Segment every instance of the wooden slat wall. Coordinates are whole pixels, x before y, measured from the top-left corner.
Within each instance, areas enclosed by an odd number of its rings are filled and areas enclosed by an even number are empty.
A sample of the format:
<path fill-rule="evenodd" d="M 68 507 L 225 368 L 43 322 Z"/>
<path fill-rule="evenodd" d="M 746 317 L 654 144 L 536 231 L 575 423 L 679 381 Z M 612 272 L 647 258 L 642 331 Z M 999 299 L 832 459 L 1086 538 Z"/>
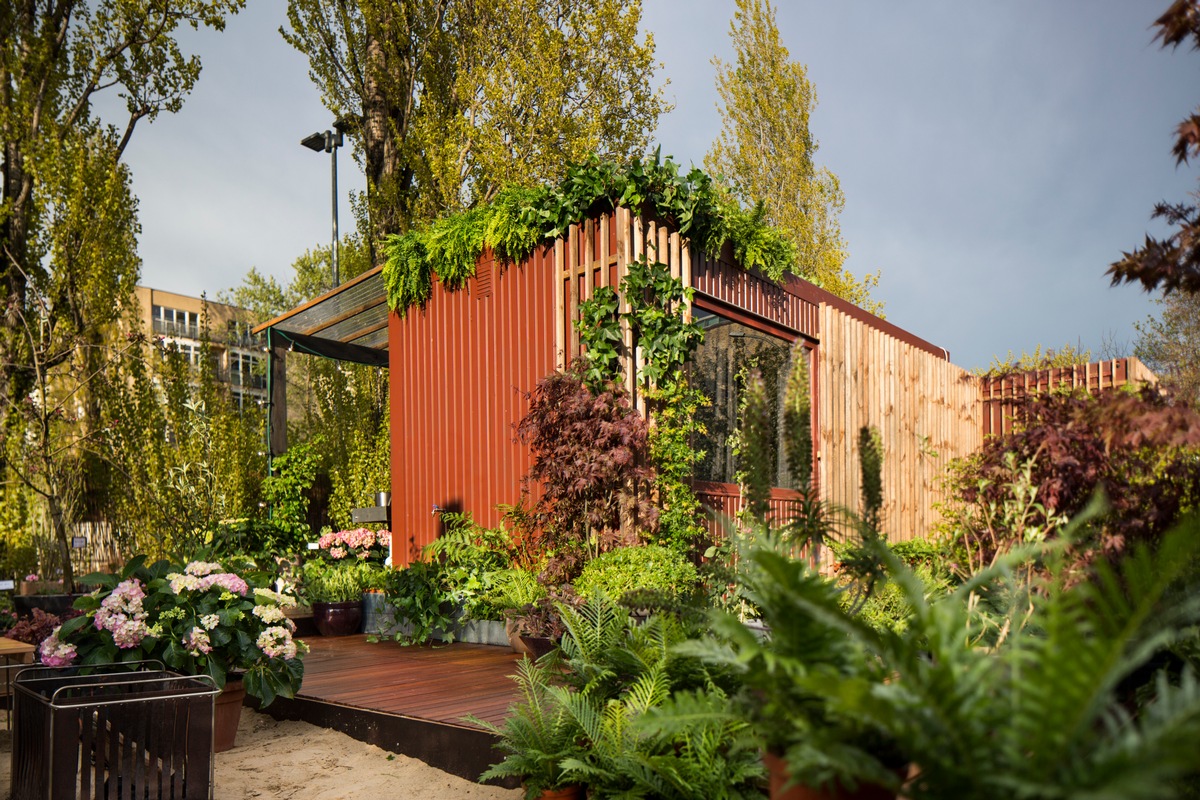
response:
<path fill-rule="evenodd" d="M 598 286 L 618 287 L 627 274 L 628 265 L 645 257 L 668 265 L 672 275 L 689 285 L 692 278 L 692 252 L 678 233 L 659 223 L 633 214 L 628 209 L 620 208 L 570 227 L 566 239 L 557 241 L 554 251 L 555 275 L 556 364 L 561 368 L 582 353 L 576 323 L 580 319 L 579 308 L 581 303 L 591 298 Z M 639 409 L 644 411 L 644 401 L 634 381 L 636 372 L 632 365 L 641 363 L 640 352 L 635 351 L 631 330 L 623 325 L 625 351 L 621 361 L 627 389 Z M 627 301 L 622 297 L 621 312 L 630 310 Z M 690 317 L 690 307 L 685 313 Z"/>
<path fill-rule="evenodd" d="M 819 479 L 824 499 L 859 512 L 861 508 L 858 430 L 868 425 L 879 429 L 884 447 L 883 488 L 884 493 L 883 528 L 891 542 L 925 536 L 936 521 L 935 503 L 942 499 L 939 476 L 950 459 L 969 454 L 982 444 L 978 379 L 945 359 L 897 338 L 827 304 L 820 305 L 820 344 L 818 348 L 818 415 Z"/>
<path fill-rule="evenodd" d="M 1129 357 L 1061 368 L 1037 370 L 997 377 L 981 378 L 982 430 L 984 435 L 1003 435 L 1012 431 L 1014 423 L 1013 406 L 1025 397 L 1056 389 L 1084 388 L 1092 394 L 1130 384 L 1157 383 L 1157 377 L 1137 358 Z"/>
<path fill-rule="evenodd" d="M 725 254 L 720 258 L 710 257 L 697 246 L 692 254 L 693 269 L 691 285 L 698 294 L 714 299 L 734 308 L 756 315 L 789 331 L 816 339 L 818 327 L 818 304 L 787 291 L 781 286 L 761 276 L 747 271 L 735 265 Z"/>

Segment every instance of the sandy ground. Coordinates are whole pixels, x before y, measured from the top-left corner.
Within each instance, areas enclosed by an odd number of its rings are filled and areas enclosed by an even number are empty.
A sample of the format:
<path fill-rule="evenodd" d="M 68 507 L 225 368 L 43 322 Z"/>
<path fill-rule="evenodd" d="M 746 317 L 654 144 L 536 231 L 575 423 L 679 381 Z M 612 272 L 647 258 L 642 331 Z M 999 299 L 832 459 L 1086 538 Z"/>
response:
<path fill-rule="evenodd" d="M 396 798 L 417 798 L 433 800 L 505 798 L 511 800 L 523 797 L 521 790 L 508 790 L 476 784 L 433 768 L 417 760 L 361 743 L 342 733 L 295 721 L 277 721 L 267 715 L 243 708 L 236 745 L 231 751 L 216 755 L 214 798 L 218 800 L 266 800 L 283 799 L 310 800 L 380 800 Z M 11 735 L 0 712 L 0 788 L 7 799 L 11 782 Z"/>

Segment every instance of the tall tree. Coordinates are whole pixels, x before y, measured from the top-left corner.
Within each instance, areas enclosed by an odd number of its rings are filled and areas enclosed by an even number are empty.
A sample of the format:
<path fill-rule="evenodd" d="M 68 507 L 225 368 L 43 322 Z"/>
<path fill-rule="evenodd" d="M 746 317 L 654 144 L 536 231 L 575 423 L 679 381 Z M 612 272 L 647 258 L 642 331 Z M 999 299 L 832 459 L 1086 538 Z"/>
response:
<path fill-rule="evenodd" d="M 1114 286 L 1124 282 L 1140 282 L 1147 291 L 1158 288 L 1167 293 L 1177 290 L 1194 293 L 1200 292 L 1200 207 L 1194 200 L 1176 203 L 1160 202 L 1154 208 L 1152 218 L 1161 219 L 1176 230 L 1163 240 L 1147 235 L 1142 247 L 1123 253 L 1122 259 L 1112 264 L 1108 271 Z M 1166 12 L 1155 21 L 1156 35 L 1164 48 L 1175 48 L 1190 40 L 1193 50 L 1200 50 L 1200 0 L 1174 0 Z M 1187 163 L 1200 154 L 1200 107 L 1177 126 L 1175 143 L 1172 150 L 1177 166 Z"/>
<path fill-rule="evenodd" d="M 643 151 L 665 103 L 652 86 L 654 42 L 650 35 L 638 41 L 641 0 L 290 0 L 285 39 L 309 58 L 310 73 L 331 112 L 345 124 L 367 178 L 366 213 L 369 245 L 416 222 L 489 200 L 506 182 L 531 184 L 560 178 L 566 165 L 593 153 L 621 158 Z"/>
<path fill-rule="evenodd" d="M 852 302 L 878 314 L 883 304 L 871 300 L 870 292 L 878 283 L 878 273 L 860 280 L 843 267 L 847 254 L 837 218 L 845 202 L 836 174 L 814 162 L 818 144 L 810 129 L 810 115 L 816 104 L 816 92 L 803 64 L 791 60 L 789 51 L 782 43 L 770 0 L 739 0 L 729 32 L 736 52 L 733 65 L 714 58 L 724 127 L 705 159 L 705 167 L 723 177 L 738 198 L 748 204 L 763 202 L 766 219 L 786 232 L 796 247 L 799 275 Z"/>
<path fill-rule="evenodd" d="M 1143 323 L 1136 325 L 1139 334 L 1134 347 L 1134 354 L 1159 374 L 1166 384 L 1174 390 L 1177 399 L 1200 410 L 1200 294 L 1182 293 L 1169 294 L 1157 301 L 1162 308 L 1161 318 L 1150 317 Z"/>
<path fill-rule="evenodd" d="M 41 436 L 41 453 L 59 459 L 66 476 L 72 459 L 82 459 L 99 423 L 99 407 L 88 385 L 110 359 L 102 345 L 129 305 L 140 265 L 136 255 L 136 205 L 121 157 L 139 121 L 177 110 L 199 76 L 199 59 L 183 55 L 173 37 L 179 26 L 222 28 L 226 15 L 241 8 L 245 0 L 17 0 L 0 4 L 0 293 L 4 309 L 0 321 L 0 458 L 23 453 L 21 441 Z M 67 496 L 47 483 L 34 481 L 48 504 L 70 584 L 65 517 Z M 124 102 L 126 114 L 121 127 L 104 124 L 92 108 L 98 94 L 114 90 Z M 80 420 L 76 434 L 58 430 L 62 417 Z M 44 410 L 62 408 L 62 416 L 44 420 Z"/>

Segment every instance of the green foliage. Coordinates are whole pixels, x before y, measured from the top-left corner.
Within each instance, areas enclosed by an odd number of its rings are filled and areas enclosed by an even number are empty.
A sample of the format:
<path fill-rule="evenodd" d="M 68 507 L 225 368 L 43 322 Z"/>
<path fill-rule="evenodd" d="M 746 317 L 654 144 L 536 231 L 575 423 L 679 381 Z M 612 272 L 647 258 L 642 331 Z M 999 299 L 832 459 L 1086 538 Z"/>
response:
<path fill-rule="evenodd" d="M 769 401 L 761 375 L 757 370 L 752 370 L 745 380 L 739 409 L 740 433 L 738 454 L 743 495 L 748 513 L 752 519 L 764 525 L 769 509 L 769 501 L 773 480 L 772 459 L 768 456 L 772 445 L 772 437 Z"/>
<path fill-rule="evenodd" d="M 879 635 L 876 650 L 892 672 L 889 690 L 851 697 L 860 687 L 833 686 L 831 695 L 842 709 L 886 725 L 923 769 L 905 793 L 913 798 L 954 796 L 1009 797 L 1009 785 L 1019 785 L 1028 796 L 1171 796 L 1170 781 L 1194 769 L 1194 760 L 1185 743 L 1200 734 L 1200 688 L 1189 669 L 1173 681 L 1161 672 L 1148 681 L 1145 701 L 1132 711 L 1124 695 L 1131 681 L 1143 685 L 1163 647 L 1189 633 L 1200 617 L 1196 596 L 1168 591 L 1197 555 L 1200 539 L 1194 518 L 1168 534 L 1155 550 L 1137 545 L 1116 568 L 1098 564 L 1096 580 L 1072 584 L 1065 573 L 1056 572 L 1025 605 L 1017 605 L 1003 622 L 1007 637 L 992 647 L 979 646 L 977 636 L 994 621 L 983 619 L 971 598 L 990 581 L 1001 580 L 1029 554 L 1012 555 L 942 600 L 925 601 L 920 584 L 891 557 L 889 567 L 904 590 L 913 621 L 904 633 Z M 1054 563 L 1061 546 L 1035 548 L 1042 557 Z"/>
<path fill-rule="evenodd" d="M 102 450 L 106 466 L 104 483 L 93 483 L 93 499 L 127 552 L 182 556 L 203 547 L 221 546 L 227 519 L 258 519 L 261 482 L 267 469 L 262 449 L 263 415 L 256 406 L 235 407 L 225 387 L 218 382 L 205 350 L 208 344 L 207 315 L 202 316 L 200 361 L 194 368 L 176 347 L 155 342 L 147 347 L 138 337 L 115 365 L 97 392 L 104 423 Z M 266 544 L 248 543 L 247 551 L 261 554 Z M 262 529 L 272 538 L 279 533 Z"/>
<path fill-rule="evenodd" d="M 458 514 L 443 512 L 440 519 L 446 527 L 445 532 L 426 548 L 426 555 L 430 563 L 439 566 L 439 578 L 446 599 L 456 605 L 464 619 L 501 619 L 502 608 L 494 606 L 490 601 L 497 576 L 503 572 L 513 573 L 508 569 L 513 560 L 516 548 L 512 537 L 503 526 L 490 529 L 477 525 L 469 514 Z M 510 576 L 511 581 L 521 580 Z"/>
<path fill-rule="evenodd" d="M 516 777 L 524 782 L 526 799 L 535 800 L 543 790 L 557 788 L 569 784 L 560 765 L 566 759 L 581 756 L 584 752 L 581 727 L 562 704 L 562 695 L 551 685 L 555 674 L 553 667 L 522 658 L 517 665 L 518 672 L 513 678 L 520 690 L 521 701 L 511 706 L 502 726 L 469 716 L 469 721 L 499 737 L 496 746 L 506 757 L 492 766 L 480 776 L 480 781 Z"/>
<path fill-rule="evenodd" d="M 617 548 L 601 554 L 587 563 L 573 584 L 577 593 L 586 598 L 602 595 L 618 599 L 630 592 L 638 590 L 659 592 L 673 599 L 688 595 L 695 589 L 698 579 L 695 567 L 677 550 L 651 544 Z"/>
<path fill-rule="evenodd" d="M 314 535 L 309 519 L 309 506 L 312 488 L 321 466 L 322 439 L 318 438 L 312 441 L 293 444 L 287 451 L 274 459 L 272 474 L 263 481 L 264 498 L 271 508 L 271 522 L 286 538 L 285 552 L 294 552 L 302 548 Z"/>
<path fill-rule="evenodd" d="M 620 298 L 611 286 L 596 287 L 591 298 L 580 303 L 579 310 L 580 318 L 576 323 L 584 353 L 583 359 L 585 364 L 584 378 L 588 388 L 594 391 L 601 391 L 609 382 L 618 380 L 620 373 L 620 358 L 624 349 L 621 329 Z"/>
<path fill-rule="evenodd" d="M 344 528 L 353 526 L 352 509 L 373 506 L 375 492 L 389 490 L 391 485 L 390 460 L 390 420 L 385 414 L 377 427 L 372 430 L 369 426 L 350 430 L 346 450 L 346 460 L 343 467 L 331 469 L 329 476 L 332 488 L 329 499 L 329 515 L 335 525 Z"/>
<path fill-rule="evenodd" d="M 736 258 L 746 267 L 756 267 L 771 275 L 777 263 L 787 262 L 798 275 L 873 313 L 880 313 L 882 304 L 871 299 L 870 292 L 878 285 L 878 273 L 860 280 L 843 267 L 848 253 L 837 220 L 845 201 L 837 176 L 816 164 L 817 141 L 810 129 L 810 116 L 816 104 L 816 91 L 802 64 L 791 60 L 775 22 L 775 10 L 768 0 L 740 0 L 729 30 L 736 58 L 733 65 L 714 59 L 724 127 L 704 161 L 706 168 L 729 182 L 729 190 L 746 206 L 727 215 Z"/>
<path fill-rule="evenodd" d="M 654 421 L 649 434 L 649 455 L 655 467 L 655 488 L 658 494 L 659 528 L 655 542 L 687 554 L 709 533 L 702 523 L 704 510 L 692 489 L 691 481 L 697 465 L 703 460 L 705 452 L 694 449 L 693 443 L 707 432 L 698 412 L 711 403 L 703 392 L 689 385 L 685 374 L 681 373 L 661 387 L 651 388 L 644 393 Z"/>
<path fill-rule="evenodd" d="M 1166 386 L 1170 387 L 1180 402 L 1200 409 L 1200 346 L 1200 294 L 1174 293 L 1155 300 L 1162 310 L 1159 318 L 1149 317 L 1142 323 L 1135 323 L 1138 333 L 1133 353 L 1156 373 Z"/>
<path fill-rule="evenodd" d="M 301 573 L 301 594 L 309 604 L 317 602 L 326 603 L 351 602 L 361 600 L 364 591 L 378 587 L 381 582 L 382 569 L 379 565 L 365 561 L 351 560 L 340 562 L 329 562 L 317 559 L 304 562 Z"/>
<path fill-rule="evenodd" d="M 438 636 L 447 642 L 452 642 L 455 622 L 454 609 L 439 565 L 424 561 L 416 561 L 403 569 L 390 572 L 386 593 L 397 620 L 401 625 L 392 636 L 396 641 L 406 644 L 423 644 Z"/>
<path fill-rule="evenodd" d="M 788 469 L 797 490 L 806 496 L 811 492 L 813 452 L 811 396 L 807 352 L 803 347 L 795 347 L 792 352 L 791 367 L 785 391 L 784 417 L 783 421 Z"/>
<path fill-rule="evenodd" d="M 403 315 L 411 307 L 422 306 L 429 300 L 434 275 L 450 290 L 463 285 L 474 273 L 476 262 L 485 245 L 517 262 L 539 245 L 562 235 L 571 225 L 619 205 L 678 227 L 680 233 L 699 243 L 709 254 L 718 254 L 725 241 L 730 241 L 739 260 L 776 281 L 795 267 L 795 252 L 782 233 L 769 226 L 760 210 L 744 211 L 717 191 L 704 173 L 694 168 L 685 176 L 668 156 L 664 161 L 656 151 L 652 159 L 636 158 L 623 167 L 594 158 L 570 167 L 559 185 L 537 190 L 506 189 L 497 197 L 504 202 L 446 216 L 428 227 L 416 227 L 386 239 L 384 276 L 390 308 Z M 651 289 L 644 298 L 648 309 L 670 310 L 682 297 L 659 272 L 645 270 L 655 266 L 648 258 L 635 278 L 639 288 Z M 649 311 L 642 321 L 651 346 L 677 350 L 684 343 L 675 336 L 665 338 L 657 330 L 658 317 Z M 671 358 L 661 361 L 662 376 L 671 374 Z M 635 292 L 625 291 L 628 300 Z M 660 300 L 657 289 L 665 293 Z"/>
<path fill-rule="evenodd" d="M 858 440 L 861 479 L 862 513 L 863 520 L 874 529 L 879 529 L 883 499 L 882 486 L 883 450 L 882 439 L 878 430 L 870 426 L 865 426 L 860 429 Z"/>
<path fill-rule="evenodd" d="M 547 596 L 547 588 L 537 580 L 537 574 L 531 571 L 517 568 L 499 570 L 491 574 L 490 584 L 483 599 L 492 608 L 502 613 L 534 605 Z"/>
<path fill-rule="evenodd" d="M 691 287 L 685 287 L 679 279 L 672 276 L 666 264 L 644 258 L 628 265 L 628 272 L 621 285 L 622 293 L 630 307 L 628 320 L 633 332 L 634 342 L 641 349 L 643 360 L 638 378 L 650 386 L 661 386 L 677 377 L 704 336 L 700 326 L 684 321 L 684 311 L 693 294 Z"/>
<path fill-rule="evenodd" d="M 504 187 L 560 179 L 567 165 L 594 153 L 621 160 L 641 151 L 666 104 L 651 84 L 655 66 L 653 38 L 640 32 L 641 2 L 538 0 L 482 0 L 472 3 L 419 0 L 360 0 L 335 7 L 316 0 L 291 0 L 284 38 L 307 57 L 311 76 L 332 116 L 344 120 L 367 177 L 364 234 L 374 241 L 409 230 L 426 221 L 488 203 Z M 519 237 L 504 240 L 505 246 L 523 247 Z"/>
<path fill-rule="evenodd" d="M 200 59 L 185 55 L 175 38 L 181 25 L 219 29 L 243 0 L 173 0 L 168 4 L 131 0 L 67 1 L 0 5 L 0 82 L 6 87 L 0 95 L 0 175 L 0 296 L 7 298 L 0 326 L 0 455 L 5 468 L 0 480 L 29 494 L 20 501 L 46 523 L 68 586 L 73 582 L 68 529 L 87 512 L 83 504 L 104 505 L 93 496 L 116 478 L 105 447 L 100 390 L 130 343 L 119 340 L 118 327 L 133 311 L 133 287 L 139 274 L 137 204 L 122 156 L 139 121 L 178 111 L 199 77 Z M 117 114 L 116 125 L 106 124 L 95 110 L 102 105 Z M 102 104 L 107 89 L 125 103 Z"/>
<path fill-rule="evenodd" d="M 761 759 L 745 723 L 732 712 L 723 680 L 694 658 L 678 655 L 677 648 L 694 630 L 672 616 L 655 614 L 639 625 L 632 621 L 627 612 L 600 596 L 578 609 L 561 609 L 567 632 L 561 644 L 565 685 L 554 692 L 581 729 L 587 746 L 581 754 L 561 761 L 566 777 L 586 784 L 595 796 L 678 798 L 707 797 L 737 798 L 761 796 L 757 783 L 762 774 Z"/>
<path fill-rule="evenodd" d="M 988 377 L 997 377 L 1021 372 L 1086 365 L 1092 361 L 1092 354 L 1090 350 L 1067 343 L 1057 350 L 1037 345 L 1032 353 L 1024 351 L 1017 358 L 1010 349 L 1005 359 L 995 355 L 987 370 L 976 370 L 977 374 Z"/>
<path fill-rule="evenodd" d="M 707 662 L 734 671 L 746 689 L 739 696 L 739 704 L 769 751 L 787 754 L 793 777 L 808 785 L 840 781 L 869 780 L 893 787 L 897 781 L 886 753 L 884 729 L 837 712 L 826 699 L 820 682 L 840 679 L 883 680 L 882 666 L 867 657 L 861 644 L 846 634 L 842 627 L 860 624 L 842 610 L 842 592 L 833 582 L 768 542 L 741 554 L 746 563 L 740 574 L 741 590 L 759 612 L 771 635 L 765 639 L 727 612 L 713 612 L 710 624 L 715 638 L 692 642 L 682 648 L 685 654 L 703 657 Z"/>
<path fill-rule="evenodd" d="M 660 510 L 658 540 L 686 551 L 706 533 L 700 522 L 702 510 L 690 484 L 696 466 L 705 455 L 693 449 L 691 442 L 707 431 L 696 413 L 709 403 L 703 393 L 689 386 L 684 368 L 704 334 L 698 325 L 684 321 L 684 312 L 693 292 L 671 275 L 667 265 L 643 259 L 630 265 L 619 295 L 609 287 L 596 288 L 592 298 L 580 304 L 580 339 L 585 347 L 585 382 L 594 393 L 620 376 L 620 358 L 625 351 L 621 327 L 628 326 L 642 358 L 637 376 L 647 401 L 650 421 L 650 456 L 655 468 L 655 489 Z M 625 314 L 619 311 L 622 296 L 630 306 Z"/>

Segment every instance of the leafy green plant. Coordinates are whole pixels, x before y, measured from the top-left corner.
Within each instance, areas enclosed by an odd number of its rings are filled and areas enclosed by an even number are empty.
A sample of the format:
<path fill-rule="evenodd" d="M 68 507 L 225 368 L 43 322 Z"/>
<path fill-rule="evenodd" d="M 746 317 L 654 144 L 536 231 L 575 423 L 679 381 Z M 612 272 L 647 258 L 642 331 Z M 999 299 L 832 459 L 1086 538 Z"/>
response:
<path fill-rule="evenodd" d="M 489 529 L 476 524 L 470 514 L 443 512 L 439 516 L 446 529 L 425 551 L 429 561 L 439 566 L 439 575 L 446 598 L 456 605 L 465 619 L 501 619 L 501 610 L 490 603 L 489 599 L 496 575 L 507 569 L 512 560 L 514 548 L 513 539 L 503 526 Z"/>
<path fill-rule="evenodd" d="M 306 562 L 302 568 L 302 594 L 308 603 L 332 603 L 359 601 L 364 591 L 370 588 L 377 588 L 382 570 L 378 565 L 362 561 L 330 562 L 314 559 Z"/>
<path fill-rule="evenodd" d="M 561 762 L 566 776 L 588 785 L 595 796 L 677 798 L 762 796 L 758 784 L 763 771 L 756 743 L 728 701 L 727 684 L 697 660 L 677 653 L 676 646 L 696 631 L 679 618 L 657 613 L 639 625 L 626 612 L 601 595 L 578 609 L 561 609 L 567 630 L 561 645 L 564 686 L 553 688 L 559 699 L 582 730 L 587 746 L 582 753 Z"/>
<path fill-rule="evenodd" d="M 454 640 L 455 612 L 452 598 L 446 588 L 441 569 L 438 564 L 417 560 L 405 568 L 391 572 L 387 593 L 388 601 L 400 626 L 393 634 L 394 640 L 406 644 L 423 644 L 433 639 L 436 633 L 446 643 Z"/>
<path fill-rule="evenodd" d="M 492 573 L 491 583 L 484 596 L 485 601 L 493 608 L 503 613 L 535 604 L 547 595 L 548 591 L 545 586 L 538 581 L 536 573 L 518 568 L 509 568 Z"/>
<path fill-rule="evenodd" d="M 903 762 L 884 726 L 870 723 L 854 715 L 840 713 L 825 699 L 823 682 L 840 678 L 884 682 L 884 667 L 869 657 L 869 651 L 832 621 L 855 618 L 842 608 L 842 589 L 802 561 L 791 557 L 789 547 L 777 538 L 766 537 L 765 543 L 740 554 L 745 563 L 739 574 L 741 590 L 757 610 L 770 635 L 767 639 L 728 612 L 713 611 L 710 622 L 714 637 L 680 645 L 682 651 L 734 672 L 746 689 L 738 696 L 740 707 L 769 751 L 786 755 L 793 778 L 810 786 L 837 782 L 851 786 L 861 780 L 895 787 L 897 779 L 892 770 Z"/>
<path fill-rule="evenodd" d="M 278 541 L 264 543 L 288 552 L 299 551 L 314 533 L 309 521 L 310 492 L 320 470 L 322 441 L 319 436 L 309 441 L 293 444 L 287 451 L 276 458 L 273 463 L 273 474 L 263 480 L 264 497 L 270 509 L 272 526 L 278 533 Z"/>
<path fill-rule="evenodd" d="M 480 776 L 480 781 L 516 777 L 524 781 L 526 799 L 533 800 L 544 790 L 562 787 L 570 783 L 561 765 L 566 760 L 582 754 L 584 750 L 582 731 L 579 725 L 562 704 L 562 695 L 553 688 L 551 681 L 555 674 L 553 667 L 524 658 L 517 663 L 518 673 L 513 677 L 520 690 L 522 700 L 511 706 L 502 727 L 471 716 L 467 720 L 499 737 L 496 748 L 506 754 L 503 760 L 493 765 Z"/>
<path fill-rule="evenodd" d="M 577 592 L 586 598 L 603 594 L 618 599 L 629 592 L 637 590 L 660 592 L 673 599 L 690 594 L 696 587 L 698 580 L 697 569 L 676 550 L 652 544 L 617 548 L 601 554 L 587 563 L 573 584 Z"/>
<path fill-rule="evenodd" d="M 652 158 L 634 159 L 623 167 L 594 158 L 569 168 L 559 185 L 530 190 L 511 186 L 501 191 L 493 203 L 439 219 L 427 228 L 414 227 L 402 235 L 389 236 L 384 246 L 386 257 L 384 276 L 390 309 L 402 314 L 429 301 L 435 276 L 450 290 L 460 287 L 474 274 L 476 263 L 484 248 L 489 247 L 507 261 L 521 261 L 540 243 L 562 236 L 570 226 L 598 212 L 608 211 L 620 205 L 673 226 L 716 256 L 726 241 L 732 242 L 736 256 L 748 268 L 759 269 L 774 281 L 795 268 L 797 254 L 783 233 L 768 225 L 760 208 L 745 210 L 719 190 L 702 170 L 694 168 L 683 176 L 674 161 L 656 152 Z"/>
<path fill-rule="evenodd" d="M 1070 562 L 1063 542 L 1048 542 L 1014 551 L 946 597 L 928 600 L 919 581 L 891 553 L 880 551 L 910 608 L 910 625 L 903 631 L 875 631 L 844 617 L 830 617 L 836 626 L 874 652 L 887 670 L 886 680 L 867 683 L 850 679 L 825 684 L 835 709 L 886 729 L 921 768 L 904 792 L 910 797 L 1011 797 L 1014 790 L 1028 797 L 1105 796 L 1172 797 L 1172 781 L 1195 769 L 1193 743 L 1200 734 L 1200 686 L 1190 666 L 1173 675 L 1155 667 L 1164 648 L 1195 636 L 1200 607 L 1193 587 L 1179 587 L 1200 552 L 1200 522 L 1193 516 L 1168 533 L 1155 548 L 1138 543 L 1115 564 L 1097 563 L 1093 580 L 1078 582 L 1063 567 Z M 976 598 L 990 586 L 1023 578 L 1022 563 L 1031 555 L 1053 566 L 1048 578 L 1001 620 L 1002 637 L 984 635 L 997 625 Z M 1142 685 L 1141 703 L 1131 703 L 1128 690 Z M 1087 521 L 1075 520 L 1066 534 L 1077 533 Z"/>

